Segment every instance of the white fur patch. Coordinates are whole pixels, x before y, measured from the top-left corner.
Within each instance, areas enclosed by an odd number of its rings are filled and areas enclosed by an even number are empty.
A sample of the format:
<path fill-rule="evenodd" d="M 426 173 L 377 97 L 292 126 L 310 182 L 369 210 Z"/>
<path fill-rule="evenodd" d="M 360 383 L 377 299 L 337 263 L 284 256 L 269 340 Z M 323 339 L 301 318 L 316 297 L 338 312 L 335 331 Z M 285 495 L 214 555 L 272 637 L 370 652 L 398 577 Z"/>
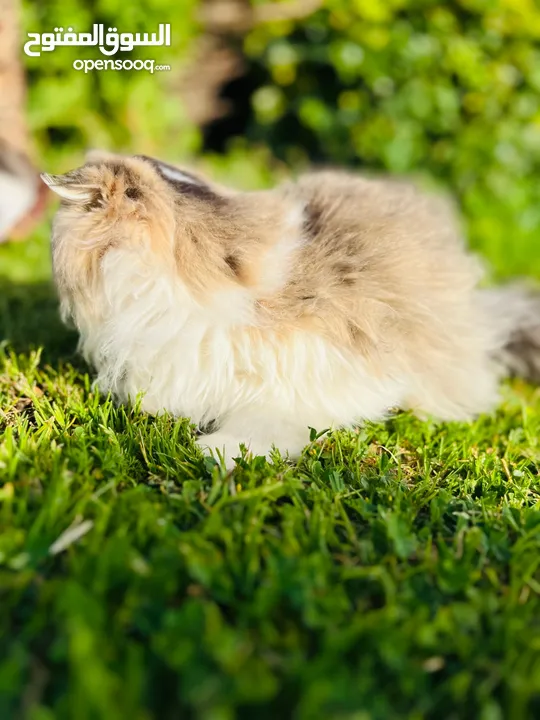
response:
<path fill-rule="evenodd" d="M 285 220 L 282 238 L 266 251 L 261 262 L 261 273 L 258 284 L 258 292 L 261 297 L 270 296 L 285 286 L 294 262 L 294 256 L 303 244 L 302 227 L 304 216 L 304 204 L 299 201 L 288 214 Z"/>
<path fill-rule="evenodd" d="M 104 257 L 105 319 L 95 328 L 82 329 L 82 348 L 98 367 L 98 385 L 125 400 L 144 391 L 143 409 L 155 413 L 165 410 L 177 416 L 188 416 L 197 424 L 216 419 L 221 429 L 215 437 L 201 438 L 200 444 L 223 443 L 228 460 L 237 455 L 239 442 L 247 443 L 255 453 L 267 453 L 274 443 L 283 453 L 298 454 L 309 439 L 309 426 L 320 430 L 383 417 L 389 408 L 400 404 L 405 396 L 404 384 L 397 379 L 372 377 L 359 354 L 338 349 L 320 336 L 301 331 L 285 336 L 273 330 L 258 330 L 251 302 L 241 290 L 233 289 L 219 298 L 220 312 L 216 312 L 216 304 L 199 305 L 178 278 L 165 276 L 142 255 L 121 250 L 112 250 Z"/>

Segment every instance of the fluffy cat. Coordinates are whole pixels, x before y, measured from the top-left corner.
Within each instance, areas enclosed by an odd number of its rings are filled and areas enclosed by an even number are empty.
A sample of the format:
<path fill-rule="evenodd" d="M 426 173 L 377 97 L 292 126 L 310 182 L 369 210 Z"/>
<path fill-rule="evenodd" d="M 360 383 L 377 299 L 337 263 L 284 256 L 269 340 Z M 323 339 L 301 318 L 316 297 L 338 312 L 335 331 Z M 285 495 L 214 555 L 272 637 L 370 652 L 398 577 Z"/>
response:
<path fill-rule="evenodd" d="M 269 191 L 234 192 L 196 175 L 145 156 L 128 157 L 93 153 L 83 167 L 61 176 L 42 175 L 44 182 L 63 199 L 54 222 L 52 242 L 54 272 L 64 318 L 72 318 L 80 333 L 80 350 L 97 371 L 97 385 L 123 402 L 143 392 L 143 410 L 189 417 L 201 427 L 214 420 L 218 430 L 197 440 L 203 448 L 221 452 L 230 468 L 244 443 L 253 454 L 267 455 L 272 446 L 295 457 L 309 441 L 309 428 L 323 430 L 384 418 L 391 409 L 403 408 L 445 419 L 465 419 L 494 407 L 501 375 L 518 372 L 533 380 L 540 375 L 540 301 L 517 286 L 485 291 L 477 286 L 482 274 L 478 261 L 467 252 L 449 207 L 440 199 L 421 193 L 408 183 L 359 177 L 348 172 L 314 172 Z"/>

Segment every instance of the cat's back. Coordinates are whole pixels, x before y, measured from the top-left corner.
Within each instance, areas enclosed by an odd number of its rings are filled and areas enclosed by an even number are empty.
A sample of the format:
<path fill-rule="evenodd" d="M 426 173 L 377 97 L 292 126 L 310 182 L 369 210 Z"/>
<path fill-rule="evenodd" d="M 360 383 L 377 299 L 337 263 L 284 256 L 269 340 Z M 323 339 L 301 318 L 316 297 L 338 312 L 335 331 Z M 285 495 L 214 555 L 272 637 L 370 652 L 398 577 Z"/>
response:
<path fill-rule="evenodd" d="M 448 248 L 448 242 L 462 244 L 455 213 L 448 198 L 435 193 L 423 191 L 411 181 L 406 179 L 369 177 L 346 171 L 326 170 L 307 173 L 298 178 L 292 191 L 298 194 L 305 206 L 307 236 L 314 250 L 318 241 L 328 242 L 328 235 L 332 236 L 336 244 L 348 245 L 353 235 L 356 249 L 362 250 L 366 243 L 382 244 L 389 235 L 394 243 L 397 235 L 402 245 L 411 247 L 417 242 L 425 248 L 441 245 Z"/>
<path fill-rule="evenodd" d="M 452 306 L 469 304 L 470 295 L 480 275 L 479 266 L 466 250 L 453 210 L 445 198 L 421 191 L 411 183 L 402 180 L 369 178 L 346 172 L 334 171 L 318 171 L 301 176 L 295 183 L 285 187 L 283 191 L 301 201 L 304 209 L 303 242 L 290 268 L 288 283 L 271 304 L 280 318 L 298 318 L 308 327 L 316 329 L 342 343 L 365 344 L 368 336 L 378 347 L 393 335 L 415 337 L 416 328 L 436 327 L 448 324 Z"/>
<path fill-rule="evenodd" d="M 297 197 L 304 207 L 304 241 L 291 279 L 305 287 L 309 283 L 316 284 L 327 296 L 352 291 L 361 285 L 365 291 L 370 288 L 385 293 L 385 289 L 396 291 L 404 284 L 435 279 L 443 273 L 468 274 L 471 266 L 453 210 L 446 198 L 421 191 L 410 182 L 392 179 L 369 178 L 342 171 L 319 171 L 303 175 L 285 189 L 286 193 Z"/>

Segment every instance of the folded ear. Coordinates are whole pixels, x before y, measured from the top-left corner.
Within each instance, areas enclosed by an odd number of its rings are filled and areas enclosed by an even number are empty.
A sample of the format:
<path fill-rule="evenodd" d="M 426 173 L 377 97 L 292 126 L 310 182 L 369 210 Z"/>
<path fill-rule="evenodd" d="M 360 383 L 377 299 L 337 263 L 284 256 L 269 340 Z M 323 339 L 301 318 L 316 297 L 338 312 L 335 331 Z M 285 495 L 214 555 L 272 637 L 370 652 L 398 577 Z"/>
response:
<path fill-rule="evenodd" d="M 203 179 L 196 176 L 179 168 L 164 162 L 158 159 L 143 155 L 141 155 L 136 157 L 138 157 L 152 164 L 157 171 L 161 174 L 163 178 L 173 183 L 183 183 L 206 186 L 207 184 Z"/>
<path fill-rule="evenodd" d="M 197 185 L 203 185 L 205 184 L 201 179 L 194 176 L 166 163 L 156 161 L 156 166 L 164 178 L 173 182 L 185 183 Z"/>
<path fill-rule="evenodd" d="M 84 203 L 89 201 L 94 197 L 97 187 L 92 185 L 81 183 L 68 175 L 51 175 L 44 172 L 40 177 L 47 186 L 62 198 L 75 203 Z"/>
<path fill-rule="evenodd" d="M 200 201 L 212 203 L 216 206 L 223 205 L 226 201 L 225 195 L 213 187 L 204 179 L 182 169 L 148 156 L 143 155 L 134 156 L 151 164 L 158 174 L 180 195 L 185 198 L 194 198 Z"/>

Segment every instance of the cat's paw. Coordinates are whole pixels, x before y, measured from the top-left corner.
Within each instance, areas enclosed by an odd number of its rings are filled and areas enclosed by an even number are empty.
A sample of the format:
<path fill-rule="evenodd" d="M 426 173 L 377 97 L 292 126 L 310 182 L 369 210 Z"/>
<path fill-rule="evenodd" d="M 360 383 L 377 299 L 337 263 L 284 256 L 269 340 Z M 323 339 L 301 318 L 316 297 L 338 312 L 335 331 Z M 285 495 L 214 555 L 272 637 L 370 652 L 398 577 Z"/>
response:
<path fill-rule="evenodd" d="M 205 454 L 212 454 L 218 460 L 220 455 L 223 457 L 227 471 L 235 467 L 235 459 L 242 455 L 240 447 L 241 442 L 249 448 L 249 443 L 245 443 L 241 440 L 223 432 L 218 431 L 213 433 L 199 437 L 196 441 Z"/>

